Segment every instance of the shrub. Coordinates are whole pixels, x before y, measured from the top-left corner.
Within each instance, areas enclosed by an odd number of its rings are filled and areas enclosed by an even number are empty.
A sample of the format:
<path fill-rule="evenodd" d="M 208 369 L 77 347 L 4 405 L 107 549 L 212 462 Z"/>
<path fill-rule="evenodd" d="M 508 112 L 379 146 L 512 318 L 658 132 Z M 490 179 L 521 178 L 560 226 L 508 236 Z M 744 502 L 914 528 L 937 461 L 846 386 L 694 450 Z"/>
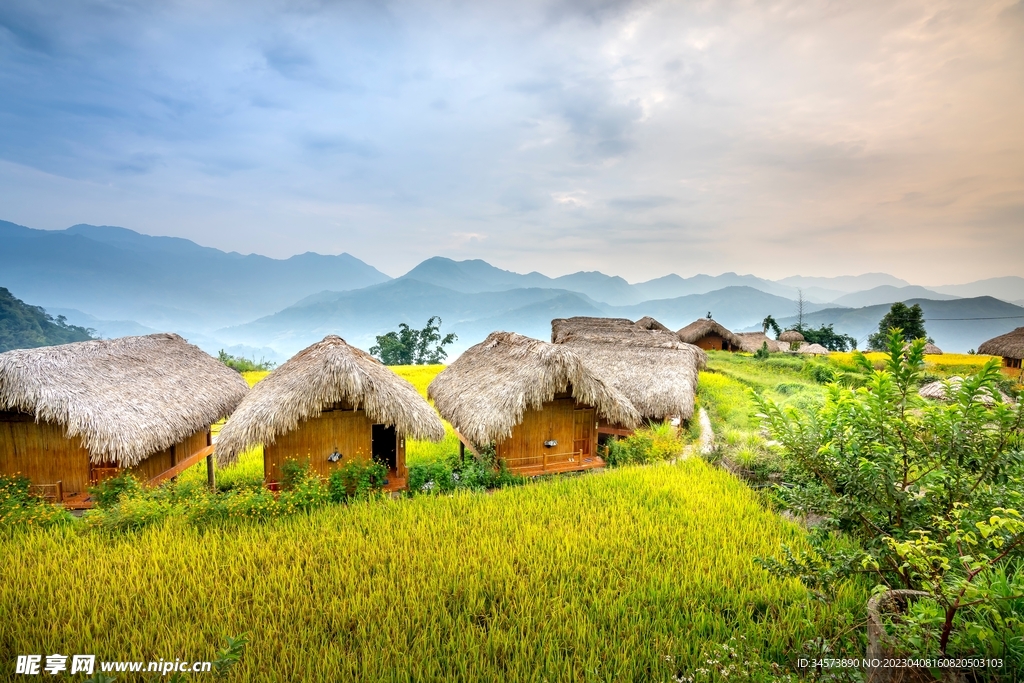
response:
<path fill-rule="evenodd" d="M 109 508 L 117 504 L 124 498 L 128 498 L 140 495 L 143 490 L 141 483 L 128 471 L 123 471 L 116 476 L 106 479 L 87 489 L 95 501 L 97 507 L 102 509 Z"/>
<path fill-rule="evenodd" d="M 910 588 L 928 593 L 894 627 L 907 654 L 1006 657 L 1014 654 L 1008 644 L 1024 638 L 1024 576 L 1015 571 L 1024 553 L 1024 407 L 999 403 L 987 406 L 981 399 L 999 383 L 999 364 L 993 358 L 951 392 L 951 402 L 927 404 L 915 394 L 924 362 L 924 339 L 915 340 L 905 352 L 903 334 L 893 329 L 884 370 L 877 371 L 860 353 L 854 357 L 869 375 L 866 385 L 857 391 L 830 384 L 825 405 L 812 411 L 782 410 L 769 400 L 756 397 L 765 424 L 793 462 L 794 487 L 778 493 L 794 511 L 824 515 L 827 523 L 813 535 L 814 549 L 788 554 L 786 560 L 763 562 L 772 573 L 796 577 L 827 594 L 833 580 L 865 570 L 872 571 L 881 587 Z M 838 553 L 826 546 L 827 533 L 835 528 L 846 532 L 861 545 L 859 551 Z M 986 624 L 1003 624 L 993 633 Z"/>
<path fill-rule="evenodd" d="M 388 467 L 376 461 L 364 462 L 354 460 L 350 460 L 332 472 L 328 480 L 327 493 L 329 500 L 337 503 L 346 502 L 352 499 L 364 499 L 382 490 L 387 481 Z"/>
<path fill-rule="evenodd" d="M 28 477 L 0 475 L 0 527 L 32 526 L 47 527 L 70 522 L 74 519 L 62 506 L 49 503 L 45 500 L 31 494 L 31 484 Z"/>
<path fill-rule="evenodd" d="M 620 466 L 634 464 L 646 464 L 670 459 L 682 453 L 684 444 L 679 430 L 665 422 L 646 426 L 637 430 L 626 438 L 609 441 L 605 458 L 609 466 Z"/>

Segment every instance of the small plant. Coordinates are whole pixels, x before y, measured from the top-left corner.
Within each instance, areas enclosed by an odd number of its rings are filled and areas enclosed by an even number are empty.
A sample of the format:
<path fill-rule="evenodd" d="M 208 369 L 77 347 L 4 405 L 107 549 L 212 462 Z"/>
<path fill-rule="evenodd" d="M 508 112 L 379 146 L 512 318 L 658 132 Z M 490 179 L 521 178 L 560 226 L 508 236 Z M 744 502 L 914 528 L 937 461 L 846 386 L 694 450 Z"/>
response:
<path fill-rule="evenodd" d="M 218 651 L 216 659 L 213 660 L 213 668 L 215 673 L 222 677 L 226 675 L 240 660 L 248 643 L 248 635 L 244 633 L 234 637 L 226 637 L 226 647 Z"/>
<path fill-rule="evenodd" d="M 757 360 L 766 360 L 770 357 L 770 353 L 768 347 L 767 342 L 763 342 L 762 346 L 755 352 L 753 357 Z"/>
<path fill-rule="evenodd" d="M 258 362 L 253 359 L 249 359 L 239 356 L 235 356 L 228 354 L 222 349 L 218 352 L 218 360 L 239 373 L 259 371 L 268 371 L 274 368 L 277 364 L 262 358 Z"/>
<path fill-rule="evenodd" d="M 292 489 L 299 483 L 308 479 L 311 475 L 311 468 L 308 460 L 304 461 L 300 461 L 293 459 L 287 459 L 281 466 L 281 476 L 280 485 L 282 490 L 287 491 Z"/>
<path fill-rule="evenodd" d="M 332 472 L 328 479 L 327 489 L 330 502 L 340 503 L 355 499 L 365 499 L 376 493 L 381 491 L 386 484 L 389 472 L 387 466 L 374 460 L 367 462 L 355 460 L 349 460 Z"/>
<path fill-rule="evenodd" d="M 32 494 L 30 480 L 23 476 L 8 476 L 0 475 L 0 527 L 26 526 L 43 527 L 72 522 L 73 518 L 62 506 L 50 503 Z"/>
<path fill-rule="evenodd" d="M 88 489 L 98 508 L 104 509 L 112 507 L 117 504 L 123 499 L 137 496 L 144 490 L 141 484 L 129 471 L 123 471 L 117 475 L 103 480 Z"/>

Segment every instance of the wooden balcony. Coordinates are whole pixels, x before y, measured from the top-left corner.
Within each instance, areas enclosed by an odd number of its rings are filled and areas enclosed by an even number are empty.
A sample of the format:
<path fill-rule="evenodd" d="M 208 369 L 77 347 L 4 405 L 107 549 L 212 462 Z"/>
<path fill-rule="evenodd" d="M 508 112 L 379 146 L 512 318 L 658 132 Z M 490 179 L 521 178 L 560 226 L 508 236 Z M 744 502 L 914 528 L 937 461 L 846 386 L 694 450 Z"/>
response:
<path fill-rule="evenodd" d="M 540 456 L 513 458 L 503 458 L 506 466 L 510 472 L 529 477 L 602 468 L 607 465 L 601 457 L 594 455 L 587 455 L 580 451 L 562 453 L 544 453 Z"/>

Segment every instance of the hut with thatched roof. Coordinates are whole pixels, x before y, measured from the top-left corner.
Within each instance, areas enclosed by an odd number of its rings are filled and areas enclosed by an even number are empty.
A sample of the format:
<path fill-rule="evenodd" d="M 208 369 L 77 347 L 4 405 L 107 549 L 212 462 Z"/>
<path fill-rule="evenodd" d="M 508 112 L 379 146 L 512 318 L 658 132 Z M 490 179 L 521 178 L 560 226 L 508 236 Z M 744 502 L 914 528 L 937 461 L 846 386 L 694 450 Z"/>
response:
<path fill-rule="evenodd" d="M 777 337 L 779 342 L 795 343 L 804 342 L 805 338 L 799 331 L 793 330 L 786 330 Z"/>
<path fill-rule="evenodd" d="M 678 338 L 685 343 L 692 344 L 704 350 L 741 351 L 742 343 L 739 337 L 719 323 L 709 317 L 697 320 L 677 331 Z"/>
<path fill-rule="evenodd" d="M 939 380 L 923 385 L 918 392 L 920 396 L 927 399 L 945 401 L 950 399 L 947 387 L 954 392 L 958 391 L 963 381 L 961 376 L 952 376 L 945 380 Z M 984 387 L 976 398 L 983 403 L 989 405 L 995 403 L 995 397 L 991 389 Z M 1012 403 L 1013 399 L 1003 392 L 998 391 L 999 400 L 1004 403 Z"/>
<path fill-rule="evenodd" d="M 788 350 L 788 345 L 780 345 L 777 341 L 770 338 L 762 332 L 746 332 L 744 333 L 734 333 L 736 337 L 740 340 L 740 350 L 749 353 L 757 353 L 766 343 L 769 352 L 774 353 L 780 352 Z"/>
<path fill-rule="evenodd" d="M 707 364 L 707 354 L 697 347 L 680 341 L 677 335 L 651 317 L 633 323 L 627 320 L 576 317 L 552 320 L 552 342 L 575 350 L 588 368 L 627 397 L 643 418 L 659 421 L 668 418 L 691 419 L 693 412 L 698 374 Z M 606 434 L 627 435 L 633 430 L 600 419 L 598 435 Z"/>
<path fill-rule="evenodd" d="M 0 474 L 27 476 L 40 494 L 71 507 L 92 507 L 87 487 L 126 470 L 145 482 L 156 483 L 173 477 L 206 457 L 212 485 L 212 453 L 211 424 L 230 414 L 249 389 L 239 374 L 175 334 L 165 333 L 105 340 L 94 340 L 40 348 L 12 350 L 0 355 Z"/>
<path fill-rule="evenodd" d="M 577 353 L 564 344 L 553 344 L 507 332 L 493 332 L 484 341 L 467 350 L 433 380 L 427 391 L 441 415 L 450 422 L 467 448 L 476 449 L 494 443 L 496 455 L 511 471 L 528 475 L 591 469 L 605 465 L 597 453 L 597 426 L 600 419 L 632 429 L 637 426 L 641 416 L 625 396 L 590 370 Z"/>
<path fill-rule="evenodd" d="M 980 345 L 978 349 L 979 354 L 993 355 L 1002 357 L 1004 373 L 1021 381 L 1024 381 L 1024 336 L 1024 327 L 1019 327 L 1012 331 L 989 340 Z"/>
<path fill-rule="evenodd" d="M 816 355 L 829 355 L 829 350 L 825 347 L 816 343 L 799 343 L 796 352 L 801 354 Z"/>
<path fill-rule="evenodd" d="M 364 351 L 349 345 L 339 336 L 331 335 L 301 351 L 256 384 L 229 419 L 218 437 L 217 460 L 228 464 L 251 447 L 264 446 L 264 481 L 273 488 L 281 482 L 283 465 L 289 460 L 308 463 L 313 471 L 323 476 L 352 461 L 368 462 L 372 459 L 387 466 L 389 474 L 385 490 L 405 489 L 408 474 L 405 459 L 406 436 L 437 441 L 444 437 L 443 424 L 435 411 L 411 384 Z"/>

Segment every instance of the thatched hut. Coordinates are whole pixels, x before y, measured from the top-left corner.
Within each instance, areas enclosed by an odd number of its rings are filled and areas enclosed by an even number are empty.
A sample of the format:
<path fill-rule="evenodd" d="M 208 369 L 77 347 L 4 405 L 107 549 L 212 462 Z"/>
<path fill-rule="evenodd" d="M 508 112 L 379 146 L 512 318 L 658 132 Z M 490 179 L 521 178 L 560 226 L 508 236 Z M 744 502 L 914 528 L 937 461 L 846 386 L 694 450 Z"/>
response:
<path fill-rule="evenodd" d="M 497 455 L 511 471 L 529 475 L 589 469 L 603 466 L 604 462 L 597 454 L 597 428 L 599 418 L 630 428 L 636 428 L 640 417 L 628 399 L 590 370 L 575 351 L 562 344 L 552 344 L 507 332 L 493 332 L 485 341 L 470 348 L 436 377 L 427 390 L 443 417 L 451 423 L 465 445 L 471 450 L 494 443 Z"/>
<path fill-rule="evenodd" d="M 788 349 L 788 345 L 780 345 L 777 341 L 770 338 L 762 332 L 746 332 L 744 333 L 735 333 L 735 335 L 740 341 L 740 350 L 749 353 L 755 353 L 761 349 L 764 344 L 767 344 L 768 351 L 772 353 L 781 352 Z"/>
<path fill-rule="evenodd" d="M 933 343 L 929 342 L 924 346 L 924 353 L 927 355 L 943 355 L 943 350 Z"/>
<path fill-rule="evenodd" d="M 651 317 L 633 323 L 626 319 L 576 318 L 552 320 L 552 341 L 576 351 L 588 369 L 627 397 L 643 418 L 659 421 L 666 418 L 691 419 L 693 412 L 698 374 L 707 364 L 707 354 L 697 347 L 680 341 L 677 335 Z M 601 419 L 598 434 L 628 435 L 633 430 Z"/>
<path fill-rule="evenodd" d="M 95 340 L 41 348 L 13 350 L 0 355 L 0 475 L 25 474 L 41 494 L 72 507 L 91 507 L 87 486 L 126 470 L 146 482 L 156 483 L 173 477 L 205 457 L 212 482 L 211 424 L 231 413 L 248 391 L 242 376 L 175 334 L 155 334 L 107 340 Z"/>
<path fill-rule="evenodd" d="M 1003 372 L 1020 381 L 1024 381 L 1024 336 L 1024 327 L 1020 327 L 1010 332 L 987 341 L 980 345 L 978 349 L 979 354 L 993 355 L 1002 357 L 1003 363 Z"/>
<path fill-rule="evenodd" d="M 945 380 L 935 381 L 924 385 L 919 389 L 918 394 L 922 397 L 927 399 L 944 401 L 949 399 L 947 388 L 947 382 L 951 391 L 958 391 L 963 381 L 963 377 L 953 376 Z M 996 402 L 991 390 L 983 387 L 982 392 L 978 398 L 981 402 L 990 405 Z M 1013 399 L 1003 392 L 999 391 L 999 397 L 1001 402 L 1006 403 L 1012 403 Z"/>
<path fill-rule="evenodd" d="M 816 343 L 800 343 L 796 351 L 798 353 L 812 355 L 829 355 L 829 350 L 825 347 Z"/>
<path fill-rule="evenodd" d="M 799 331 L 793 330 L 786 330 L 777 337 L 779 342 L 795 343 L 804 342 L 805 340 L 804 336 Z"/>
<path fill-rule="evenodd" d="M 251 447 L 264 446 L 264 481 L 273 488 L 281 481 L 282 465 L 288 460 L 307 462 L 313 471 L 323 476 L 351 461 L 367 462 L 372 458 L 389 468 L 387 490 L 405 489 L 407 478 L 405 456 L 406 436 L 437 441 L 445 436 L 443 424 L 435 411 L 411 384 L 365 352 L 349 345 L 341 337 L 330 335 L 301 351 L 258 383 L 241 403 L 220 433 L 217 445 L 217 460 L 227 463 Z"/>
<path fill-rule="evenodd" d="M 713 350 L 736 351 L 741 350 L 742 342 L 735 334 L 711 318 L 703 318 L 697 320 L 681 329 L 677 333 L 679 339 L 685 343 L 692 344 L 704 350 Z"/>

